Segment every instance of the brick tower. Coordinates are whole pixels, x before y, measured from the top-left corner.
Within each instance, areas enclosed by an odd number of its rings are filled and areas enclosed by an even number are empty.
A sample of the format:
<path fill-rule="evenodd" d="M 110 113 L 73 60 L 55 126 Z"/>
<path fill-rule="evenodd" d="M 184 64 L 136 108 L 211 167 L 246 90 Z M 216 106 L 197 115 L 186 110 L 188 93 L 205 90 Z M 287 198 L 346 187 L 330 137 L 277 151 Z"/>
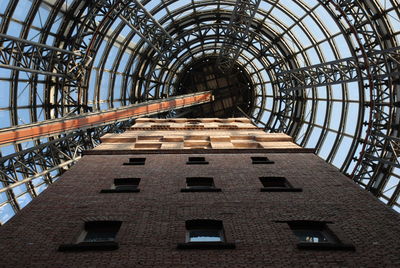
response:
<path fill-rule="evenodd" d="M 93 150 L 86 152 L 84 157 L 58 181 L 0 229 L 1 267 L 300 267 L 304 266 L 327 267 L 400 267 L 400 216 L 378 201 L 370 194 L 362 190 L 335 168 L 313 154 L 312 150 L 299 147 L 286 134 L 267 134 L 244 118 L 224 119 L 143 119 L 137 120 L 135 125 L 122 134 L 107 134 L 102 139 L 103 143 Z"/>

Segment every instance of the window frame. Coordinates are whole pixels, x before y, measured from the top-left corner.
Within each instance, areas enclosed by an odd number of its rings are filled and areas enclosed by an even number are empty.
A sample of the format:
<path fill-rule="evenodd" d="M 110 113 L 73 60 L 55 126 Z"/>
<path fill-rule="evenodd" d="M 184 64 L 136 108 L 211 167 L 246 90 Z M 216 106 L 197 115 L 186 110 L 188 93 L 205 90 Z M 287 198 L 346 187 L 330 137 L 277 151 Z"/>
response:
<path fill-rule="evenodd" d="M 222 191 L 221 188 L 217 188 L 215 185 L 214 178 L 212 177 L 187 177 L 186 180 L 186 187 L 181 189 L 181 192 L 220 192 Z M 197 186 L 195 185 L 191 186 L 188 184 L 196 181 L 196 179 L 199 183 L 202 180 L 206 181 L 207 180 L 211 181 L 211 185 L 201 185 Z"/>
<path fill-rule="evenodd" d="M 286 222 L 291 230 L 293 235 L 298 240 L 297 245 L 297 249 L 312 250 L 345 250 L 354 251 L 355 249 L 354 245 L 347 241 L 341 231 L 336 228 L 333 228 L 332 222 L 324 221 L 297 220 L 296 220 L 294 221 L 288 221 Z M 300 231 L 319 232 L 326 238 L 327 242 L 305 242 L 300 239 L 299 235 L 294 232 L 296 231 Z"/>
<path fill-rule="evenodd" d="M 223 226 L 223 222 L 221 220 L 203 219 L 197 219 L 193 220 L 187 220 L 185 223 L 185 243 L 178 243 L 177 248 L 180 249 L 234 249 L 236 244 L 232 243 L 228 243 L 226 238 L 225 231 Z M 221 241 L 190 241 L 191 232 L 196 231 L 205 231 L 207 230 L 213 230 L 219 234 Z"/>
<path fill-rule="evenodd" d="M 118 233 L 121 227 L 122 223 L 121 221 L 107 221 L 102 220 L 98 221 L 89 221 L 84 223 L 84 229 L 77 240 L 77 243 L 71 244 L 63 244 L 59 246 L 58 250 L 63 252 L 66 251 L 86 251 L 90 250 L 101 251 L 115 250 L 119 248 L 119 244 L 117 240 Z M 86 241 L 87 236 L 92 232 L 96 232 L 96 228 L 98 232 L 99 229 L 105 230 L 110 233 L 114 233 L 113 238 L 109 240 L 90 241 Z"/>
<path fill-rule="evenodd" d="M 302 192 L 302 188 L 295 187 L 288 181 L 286 177 L 278 176 L 266 176 L 262 177 L 259 177 L 259 180 L 263 186 L 260 190 L 262 192 Z M 280 181 L 282 185 L 280 186 L 266 186 L 267 180 L 271 180 L 269 182 L 270 184 L 273 180 Z"/>
<path fill-rule="evenodd" d="M 252 164 L 274 164 L 275 162 L 268 159 L 270 158 L 263 156 L 253 156 L 252 158 L 251 156 Z"/>
<path fill-rule="evenodd" d="M 214 243 L 225 242 L 225 238 L 224 234 L 223 229 L 208 229 L 204 228 L 202 229 L 193 229 L 187 230 L 186 235 L 186 243 Z M 217 232 L 220 239 L 220 241 L 191 241 L 191 234 L 194 232 L 205 231 L 208 230 L 212 230 Z"/>
<path fill-rule="evenodd" d="M 130 157 L 128 161 L 129 162 L 124 162 L 123 165 L 145 165 L 146 159 L 145 157 Z"/>
<path fill-rule="evenodd" d="M 103 189 L 99 192 L 101 193 L 125 193 L 140 192 L 139 186 L 141 179 L 142 178 L 117 178 L 113 180 L 115 181 L 114 182 L 110 189 Z M 118 187 L 118 186 L 123 186 L 119 188 Z"/>
<path fill-rule="evenodd" d="M 209 163 L 210 162 L 206 161 L 205 157 L 199 156 L 194 156 L 192 157 L 188 157 L 188 161 L 185 163 L 188 165 L 208 165 Z"/>

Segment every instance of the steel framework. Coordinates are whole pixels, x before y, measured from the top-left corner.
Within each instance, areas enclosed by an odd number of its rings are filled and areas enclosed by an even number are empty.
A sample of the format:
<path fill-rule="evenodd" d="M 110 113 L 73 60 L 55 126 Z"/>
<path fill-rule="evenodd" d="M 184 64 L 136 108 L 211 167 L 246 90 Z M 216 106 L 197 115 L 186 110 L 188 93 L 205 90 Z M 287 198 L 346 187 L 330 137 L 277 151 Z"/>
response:
<path fill-rule="evenodd" d="M 314 87 L 324 87 L 330 85 L 340 84 L 371 79 L 368 77 L 369 71 L 365 66 L 359 66 L 359 61 L 362 56 L 357 57 L 351 57 L 334 61 L 286 71 L 277 74 L 277 82 L 280 87 L 280 91 L 292 91 L 301 90 Z M 400 46 L 380 51 L 374 51 L 368 55 L 370 62 L 369 66 L 377 71 L 371 75 L 374 80 L 383 80 L 389 77 L 397 78 L 400 74 L 399 68 L 400 64 Z M 390 65 L 391 69 L 388 73 L 386 69 L 386 64 Z"/>
<path fill-rule="evenodd" d="M 32 182 L 35 179 L 46 185 L 51 184 L 55 178 L 60 175 L 78 160 L 79 160 L 84 150 L 92 149 L 100 143 L 100 137 L 106 133 L 113 132 L 122 132 L 133 123 L 135 118 L 143 116 L 148 116 L 161 113 L 190 107 L 208 102 L 212 100 L 212 95 L 208 92 L 192 94 L 155 101 L 150 101 L 105 112 L 94 113 L 84 116 L 78 116 L 62 120 L 53 120 L 38 124 L 25 126 L 16 130 L 8 130 L 4 131 L 0 134 L 3 138 L 0 143 L 18 142 L 28 139 L 38 139 L 50 135 L 53 139 L 46 143 L 0 158 L 0 182 L 4 183 L 4 187 L 0 189 L 0 193 L 5 192 L 9 198 L 12 205 L 15 210 L 20 210 L 17 199 L 12 189 L 21 185 L 25 185 L 32 197 L 36 197 L 37 193 Z M 60 133 L 61 137 L 53 136 Z"/>
<path fill-rule="evenodd" d="M 64 107 L 74 107 L 75 110 L 68 112 L 73 113 L 83 111 L 83 108 L 78 99 L 72 98 L 72 92 L 79 94 L 82 90 L 82 80 L 86 72 L 86 67 L 90 64 L 91 58 L 84 55 L 83 52 L 78 50 L 72 51 L 30 41 L 0 33 L 0 67 L 17 71 L 43 75 L 50 77 L 54 83 L 55 90 L 55 94 L 60 95 L 59 99 L 56 104 L 54 99 L 49 100 L 45 105 L 52 106 L 59 104 L 59 111 L 62 116 L 65 110 Z"/>
<path fill-rule="evenodd" d="M 208 57 L 218 57 L 227 64 L 220 65 L 229 70 L 236 62 L 249 76 L 253 108 L 247 115 L 268 132 L 287 132 L 302 146 L 316 149 L 318 155 L 339 168 L 361 186 L 375 194 L 380 200 L 399 211 L 400 173 L 398 166 L 400 116 L 399 111 L 399 61 L 400 5 L 398 0 L 323 0 L 313 1 L 299 0 L 287 1 L 265 0 L 219 0 L 185 1 L 169 0 L 151 1 L 105 0 L 99 1 L 57 0 L 11 0 L 0 3 L 0 87 L 2 94 L 0 101 L 0 129 L 18 128 L 51 120 L 62 120 L 70 116 L 85 116 L 87 112 L 100 112 L 152 100 L 164 99 L 176 95 L 179 78 L 192 63 Z M 25 204 L 22 197 L 27 196 L 34 197 L 41 185 L 46 185 L 41 178 L 32 181 L 33 192 L 25 183 L 2 192 L 7 196 L 0 200 L 0 223 L 8 219 L 2 217 L 9 206 L 16 208 Z M 3 157 L 52 142 L 56 144 L 57 137 L 43 138 L 0 148 Z M 43 176 L 53 180 L 65 169 L 56 169 Z M 69 161 L 54 150 L 54 159 L 59 157 L 63 163 Z M 37 156 L 42 155 L 46 159 L 51 154 L 39 150 Z M 173 111 L 162 116 L 180 115 Z M 71 148 L 71 154 L 79 150 Z M 19 175 L 18 180 L 25 179 Z"/>
<path fill-rule="evenodd" d="M 222 46 L 220 50 L 219 55 L 217 62 L 218 67 L 225 73 L 231 71 L 240 55 L 242 43 L 247 39 L 249 35 L 250 25 L 252 22 L 257 10 L 261 0 L 237 0 L 233 11 L 231 15 L 230 20 L 225 32 L 223 32 L 224 40 Z"/>

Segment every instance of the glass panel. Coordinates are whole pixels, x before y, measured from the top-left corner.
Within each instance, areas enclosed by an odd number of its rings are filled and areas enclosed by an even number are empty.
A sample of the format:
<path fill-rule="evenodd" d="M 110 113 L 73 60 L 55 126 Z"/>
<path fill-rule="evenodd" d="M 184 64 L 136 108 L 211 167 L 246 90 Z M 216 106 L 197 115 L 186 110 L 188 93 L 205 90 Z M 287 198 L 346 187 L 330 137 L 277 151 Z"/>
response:
<path fill-rule="evenodd" d="M 97 242 L 110 241 L 114 241 L 116 233 L 111 231 L 107 231 L 105 230 L 103 231 L 88 231 L 88 232 L 85 237 L 84 242 Z"/>
<path fill-rule="evenodd" d="M 317 230 L 293 230 L 294 234 L 298 237 L 301 242 L 314 243 L 325 243 L 329 242 L 329 241 L 325 232 Z"/>
<path fill-rule="evenodd" d="M 2 224 L 6 223 L 9 219 L 15 215 L 15 213 L 12 207 L 9 203 L 4 204 L 6 205 L 0 207 L 0 223 Z"/>
<path fill-rule="evenodd" d="M 115 185 L 115 189 L 118 190 L 134 190 L 138 188 L 138 185 Z"/>
<path fill-rule="evenodd" d="M 222 242 L 222 238 L 221 235 L 220 230 L 190 230 L 189 233 L 189 242 Z"/>

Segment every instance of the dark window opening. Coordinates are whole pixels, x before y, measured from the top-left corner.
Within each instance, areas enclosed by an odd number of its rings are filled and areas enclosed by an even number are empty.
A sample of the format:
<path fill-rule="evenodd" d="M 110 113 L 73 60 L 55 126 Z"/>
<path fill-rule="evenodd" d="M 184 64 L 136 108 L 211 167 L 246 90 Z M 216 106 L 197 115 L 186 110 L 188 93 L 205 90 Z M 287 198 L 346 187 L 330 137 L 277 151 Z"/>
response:
<path fill-rule="evenodd" d="M 117 179 L 114 179 L 114 185 L 116 190 L 122 190 L 129 189 L 127 190 L 137 189 L 140 182 L 140 178 L 121 178 Z"/>
<path fill-rule="evenodd" d="M 300 192 L 303 190 L 300 188 L 296 188 L 291 185 L 285 177 L 261 177 L 259 178 L 263 186 L 263 188 L 261 188 L 261 191 L 266 192 L 278 191 L 295 192 Z"/>
<path fill-rule="evenodd" d="M 189 157 L 187 162 L 185 163 L 189 165 L 195 164 L 199 164 L 202 165 L 209 164 L 209 162 L 205 160 L 205 157 Z"/>
<path fill-rule="evenodd" d="M 77 244 L 64 244 L 59 247 L 59 251 L 75 251 L 98 250 L 113 250 L 118 249 L 119 245 L 116 241 L 116 237 L 121 225 L 121 221 L 91 221 L 85 223 L 85 229 L 80 238 Z"/>
<path fill-rule="evenodd" d="M 267 157 L 251 157 L 252 161 L 252 164 L 274 164 L 274 161 L 269 160 Z"/>
<path fill-rule="evenodd" d="M 287 180 L 286 178 L 282 177 L 260 177 L 260 181 L 261 181 L 264 187 L 290 187 L 290 185 Z"/>
<path fill-rule="evenodd" d="M 235 249 L 235 244 L 231 243 L 227 243 L 226 240 L 224 231 L 222 221 L 216 220 L 190 220 L 186 222 L 186 243 L 182 243 L 178 244 L 178 248 L 181 249 Z"/>
<path fill-rule="evenodd" d="M 129 158 L 129 162 L 126 162 L 122 165 L 145 165 L 145 162 L 146 158 Z"/>
<path fill-rule="evenodd" d="M 354 250 L 354 246 L 350 244 L 343 243 L 328 227 L 326 222 L 312 221 L 291 221 L 287 223 L 291 229 L 293 233 L 297 238 L 299 242 L 298 244 L 298 248 L 303 249 L 327 249 L 350 250 Z"/>
<path fill-rule="evenodd" d="M 121 224 L 121 222 L 117 221 L 94 221 L 90 222 L 86 222 L 85 225 L 85 231 L 86 233 L 84 237 L 82 242 L 90 242 L 92 243 L 99 242 L 114 241 Z"/>
<path fill-rule="evenodd" d="M 220 188 L 216 188 L 214 184 L 214 181 L 212 177 L 190 177 L 186 178 L 186 188 L 181 189 L 182 192 L 220 192 L 221 190 Z"/>
<path fill-rule="evenodd" d="M 114 183 L 111 188 L 112 189 L 105 189 L 101 190 L 101 193 L 120 193 L 133 192 L 137 192 L 141 191 L 138 188 L 140 182 L 140 178 L 117 178 L 119 179 L 114 179 Z"/>

